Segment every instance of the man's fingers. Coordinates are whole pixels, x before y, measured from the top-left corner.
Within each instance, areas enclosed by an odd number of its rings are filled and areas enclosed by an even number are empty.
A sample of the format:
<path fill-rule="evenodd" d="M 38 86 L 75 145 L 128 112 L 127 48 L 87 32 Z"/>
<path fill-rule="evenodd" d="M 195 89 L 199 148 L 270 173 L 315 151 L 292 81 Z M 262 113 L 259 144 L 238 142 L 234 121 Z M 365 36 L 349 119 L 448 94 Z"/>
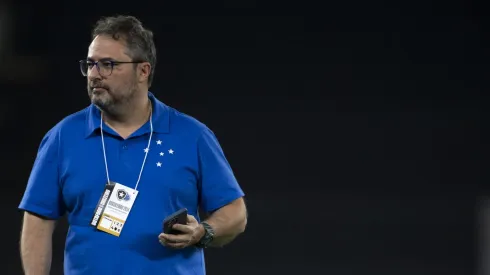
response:
<path fill-rule="evenodd" d="M 162 242 L 163 241 L 159 242 L 166 247 L 168 247 L 176 249 L 181 249 L 187 247 L 187 244 L 185 243 L 170 243 Z"/>
<path fill-rule="evenodd" d="M 189 236 L 187 235 L 177 235 L 165 234 L 161 233 L 158 237 L 161 244 L 167 247 L 170 247 L 178 249 L 187 247 L 189 243 Z"/>
<path fill-rule="evenodd" d="M 188 242 L 188 241 L 190 237 L 184 234 L 180 235 L 166 234 L 163 234 L 163 233 L 159 235 L 159 239 L 165 242 L 172 243 L 180 243 L 184 242 L 184 243 Z"/>
<path fill-rule="evenodd" d="M 178 248 L 184 243 L 172 243 L 165 240 L 160 239 L 159 242 L 164 246 L 174 248 Z"/>
<path fill-rule="evenodd" d="M 194 216 L 190 215 L 187 215 L 187 223 L 197 223 L 197 221 Z"/>
<path fill-rule="evenodd" d="M 181 224 L 174 224 L 172 227 L 172 229 L 180 231 L 184 233 L 192 233 L 193 231 L 193 230 L 190 226 Z"/>
<path fill-rule="evenodd" d="M 195 227 L 198 222 L 192 215 L 187 215 L 187 225 L 179 224 L 174 224 L 171 228 L 183 233 L 181 234 L 169 234 L 161 233 L 158 237 L 161 244 L 167 247 L 170 247 L 178 249 L 184 248 L 188 246 L 192 243 L 194 232 L 195 234 Z"/>

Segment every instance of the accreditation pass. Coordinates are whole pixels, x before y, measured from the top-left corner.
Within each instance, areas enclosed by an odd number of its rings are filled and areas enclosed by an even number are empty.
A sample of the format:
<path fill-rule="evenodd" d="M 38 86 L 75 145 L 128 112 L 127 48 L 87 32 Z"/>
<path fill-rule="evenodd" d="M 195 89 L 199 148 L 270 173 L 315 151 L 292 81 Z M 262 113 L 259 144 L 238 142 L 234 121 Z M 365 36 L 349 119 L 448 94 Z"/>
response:
<path fill-rule="evenodd" d="M 91 225 L 100 230 L 115 236 L 119 237 L 126 222 L 134 202 L 138 194 L 138 191 L 130 188 L 118 183 L 112 183 L 107 184 L 97 206 L 97 207 L 91 220 Z"/>

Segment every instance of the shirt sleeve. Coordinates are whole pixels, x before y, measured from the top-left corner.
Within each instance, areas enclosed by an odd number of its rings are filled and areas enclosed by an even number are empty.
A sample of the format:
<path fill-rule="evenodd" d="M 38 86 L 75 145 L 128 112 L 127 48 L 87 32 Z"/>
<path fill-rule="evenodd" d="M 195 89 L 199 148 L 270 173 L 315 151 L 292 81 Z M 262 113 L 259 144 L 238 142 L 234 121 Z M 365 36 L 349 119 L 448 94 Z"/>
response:
<path fill-rule="evenodd" d="M 61 186 L 59 180 L 58 152 L 59 148 L 59 141 L 57 131 L 53 129 L 45 135 L 40 144 L 34 164 L 22 199 L 19 206 L 19 209 L 30 212 L 52 219 L 56 219 L 62 216 L 65 212 L 65 208 L 63 203 Z"/>
<path fill-rule="evenodd" d="M 211 212 L 224 206 L 239 198 L 244 196 L 244 193 L 239 185 L 219 143 L 213 132 L 207 128 L 201 135 L 198 141 L 199 167 L 200 181 L 200 191 L 201 207 L 204 211 Z"/>

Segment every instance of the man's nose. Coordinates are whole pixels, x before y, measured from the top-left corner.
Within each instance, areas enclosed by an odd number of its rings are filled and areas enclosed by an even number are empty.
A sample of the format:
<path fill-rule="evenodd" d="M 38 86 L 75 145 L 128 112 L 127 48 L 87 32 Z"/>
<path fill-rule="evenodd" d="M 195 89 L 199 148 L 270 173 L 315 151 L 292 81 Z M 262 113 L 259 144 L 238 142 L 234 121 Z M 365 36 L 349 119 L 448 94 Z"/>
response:
<path fill-rule="evenodd" d="M 88 68 L 87 75 L 89 79 L 92 79 L 101 78 L 101 76 L 97 68 L 97 65 L 95 65 L 90 68 Z"/>

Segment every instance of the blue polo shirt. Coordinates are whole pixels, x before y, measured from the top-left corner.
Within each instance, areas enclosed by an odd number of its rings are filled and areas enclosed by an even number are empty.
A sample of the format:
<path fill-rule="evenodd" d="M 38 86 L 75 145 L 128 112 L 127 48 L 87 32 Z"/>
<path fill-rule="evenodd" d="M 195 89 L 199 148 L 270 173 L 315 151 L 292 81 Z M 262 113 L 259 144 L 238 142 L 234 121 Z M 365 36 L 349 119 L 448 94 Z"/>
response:
<path fill-rule="evenodd" d="M 69 225 L 66 241 L 64 271 L 66 275 L 92 274 L 153 274 L 193 274 L 205 274 L 204 250 L 194 247 L 179 250 L 165 247 L 159 243 L 158 236 L 162 231 L 162 221 L 170 214 L 184 207 L 198 219 L 198 207 L 209 213 L 244 195 L 213 132 L 197 120 L 162 103 L 149 92 L 149 97 L 153 105 L 153 134 L 150 149 L 138 188 L 139 192 L 120 236 L 116 237 L 90 226 L 90 222 L 107 181 L 100 132 L 100 111 L 93 105 L 63 119 L 46 134 L 40 145 L 26 189 L 19 208 L 56 220 L 66 213 Z M 149 121 L 125 140 L 104 124 L 103 129 L 110 179 L 131 188 L 135 187 L 144 157 L 150 133 Z"/>

